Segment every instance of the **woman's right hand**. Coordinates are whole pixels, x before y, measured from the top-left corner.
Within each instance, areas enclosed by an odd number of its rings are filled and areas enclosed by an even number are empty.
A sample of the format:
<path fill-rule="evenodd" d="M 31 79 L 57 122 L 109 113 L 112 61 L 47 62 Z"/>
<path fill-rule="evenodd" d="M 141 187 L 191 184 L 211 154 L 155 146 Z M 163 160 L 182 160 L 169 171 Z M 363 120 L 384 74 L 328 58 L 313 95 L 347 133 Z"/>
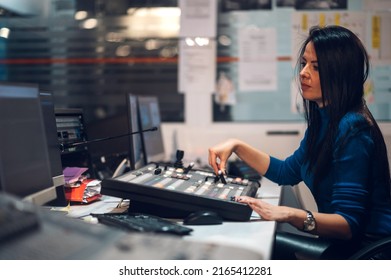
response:
<path fill-rule="evenodd" d="M 223 142 L 213 147 L 209 148 L 209 163 L 210 165 L 213 169 L 216 174 L 218 174 L 219 169 L 225 173 L 226 173 L 226 165 L 229 158 L 232 154 L 234 152 L 237 141 L 236 139 L 230 139 L 228 140 Z"/>

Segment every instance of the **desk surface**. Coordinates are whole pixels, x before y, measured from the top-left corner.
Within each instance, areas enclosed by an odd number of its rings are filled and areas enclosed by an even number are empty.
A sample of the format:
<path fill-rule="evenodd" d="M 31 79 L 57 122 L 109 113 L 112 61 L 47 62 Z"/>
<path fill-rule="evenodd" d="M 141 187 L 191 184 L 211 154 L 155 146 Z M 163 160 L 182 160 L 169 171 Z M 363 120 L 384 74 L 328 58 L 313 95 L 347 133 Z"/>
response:
<path fill-rule="evenodd" d="M 263 221 L 254 211 L 249 222 L 225 222 L 219 225 L 188 226 L 194 229 L 190 236 L 183 237 L 185 240 L 198 242 L 232 246 L 250 250 L 262 256 L 263 259 L 270 259 L 273 245 L 276 227 L 276 222 L 268 221 Z M 104 197 L 101 201 L 95 202 L 89 205 L 75 206 L 71 206 L 67 215 L 78 218 L 89 217 L 89 213 L 103 213 L 112 211 L 118 204 L 121 199 L 112 197 Z M 278 205 L 280 201 L 281 188 L 277 185 L 263 177 L 261 182 L 261 186 L 256 196 L 263 199 L 271 204 Z"/>
<path fill-rule="evenodd" d="M 263 259 L 270 259 L 273 246 L 276 227 L 276 222 L 268 221 L 263 221 L 254 211 L 249 222 L 225 222 L 221 225 L 195 226 L 189 226 L 194 229 L 194 230 L 190 236 L 186 236 L 185 239 L 195 241 L 212 243 L 225 245 L 236 246 L 254 251 L 262 256 Z M 261 187 L 256 197 L 263 199 L 269 203 L 276 205 L 278 205 L 280 200 L 281 188 L 264 177 L 261 182 Z"/>

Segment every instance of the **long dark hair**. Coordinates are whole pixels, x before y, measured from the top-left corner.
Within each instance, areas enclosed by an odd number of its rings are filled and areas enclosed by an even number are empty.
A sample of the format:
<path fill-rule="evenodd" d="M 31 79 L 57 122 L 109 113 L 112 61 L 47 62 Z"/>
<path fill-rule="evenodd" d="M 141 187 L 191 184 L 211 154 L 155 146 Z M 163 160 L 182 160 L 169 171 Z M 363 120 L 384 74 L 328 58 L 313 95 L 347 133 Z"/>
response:
<path fill-rule="evenodd" d="M 390 192 L 390 173 L 385 142 L 379 127 L 365 103 L 364 96 L 364 84 L 369 74 L 369 59 L 365 48 L 358 37 L 352 31 L 340 26 L 329 26 L 323 27 L 315 26 L 310 29 L 308 38 L 304 42 L 300 50 L 297 68 L 299 72 L 300 60 L 304 53 L 306 46 L 309 42 L 313 43 L 317 57 L 323 105 L 327 104 L 326 109 L 330 118 L 329 124 L 324 139 L 319 144 L 318 139 L 320 127 L 320 117 L 316 102 L 303 99 L 305 116 L 308 126 L 306 162 L 310 165 L 309 171 L 314 173 L 314 189 L 330 170 L 332 159 L 332 153 L 339 122 L 347 112 L 357 112 L 363 115 L 366 121 L 366 127 L 370 127 L 372 136 L 375 143 L 375 157 L 380 163 L 382 175 L 388 184 L 388 192 Z"/>

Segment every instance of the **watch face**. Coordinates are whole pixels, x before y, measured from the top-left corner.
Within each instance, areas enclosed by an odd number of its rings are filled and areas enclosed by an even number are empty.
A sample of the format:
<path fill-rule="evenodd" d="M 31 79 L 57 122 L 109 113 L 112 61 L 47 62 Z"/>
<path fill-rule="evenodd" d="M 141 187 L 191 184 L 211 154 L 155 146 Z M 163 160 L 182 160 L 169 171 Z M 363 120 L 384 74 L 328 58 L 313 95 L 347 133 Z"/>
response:
<path fill-rule="evenodd" d="M 315 219 L 314 218 L 311 212 L 307 211 L 307 217 L 305 221 L 304 222 L 304 231 L 311 231 L 315 229 L 316 225 Z"/>
<path fill-rule="evenodd" d="M 305 226 L 307 231 L 311 231 L 315 229 L 315 222 L 313 221 L 308 221 L 310 222 L 305 224 L 307 225 Z"/>

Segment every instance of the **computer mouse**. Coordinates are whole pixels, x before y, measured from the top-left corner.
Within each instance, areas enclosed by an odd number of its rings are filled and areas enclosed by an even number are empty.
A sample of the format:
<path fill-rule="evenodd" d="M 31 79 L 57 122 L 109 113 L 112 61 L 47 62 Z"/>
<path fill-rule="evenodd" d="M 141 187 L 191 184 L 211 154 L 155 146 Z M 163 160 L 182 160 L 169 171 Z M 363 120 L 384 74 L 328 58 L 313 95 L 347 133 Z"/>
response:
<path fill-rule="evenodd" d="M 207 210 L 201 210 L 192 213 L 187 216 L 182 222 L 186 225 L 214 225 L 221 224 L 223 223 L 223 219 L 220 215 L 213 211 Z"/>

